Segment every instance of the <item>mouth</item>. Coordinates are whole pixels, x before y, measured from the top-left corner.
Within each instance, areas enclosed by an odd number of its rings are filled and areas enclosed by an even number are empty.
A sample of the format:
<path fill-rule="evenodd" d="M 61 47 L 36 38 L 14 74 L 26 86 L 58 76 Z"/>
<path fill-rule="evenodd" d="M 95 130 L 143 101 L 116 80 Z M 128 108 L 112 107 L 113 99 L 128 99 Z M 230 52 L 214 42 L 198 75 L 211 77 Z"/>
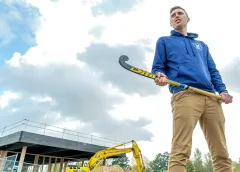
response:
<path fill-rule="evenodd" d="M 180 19 L 176 19 L 175 22 L 176 23 L 178 23 L 182 21 Z"/>

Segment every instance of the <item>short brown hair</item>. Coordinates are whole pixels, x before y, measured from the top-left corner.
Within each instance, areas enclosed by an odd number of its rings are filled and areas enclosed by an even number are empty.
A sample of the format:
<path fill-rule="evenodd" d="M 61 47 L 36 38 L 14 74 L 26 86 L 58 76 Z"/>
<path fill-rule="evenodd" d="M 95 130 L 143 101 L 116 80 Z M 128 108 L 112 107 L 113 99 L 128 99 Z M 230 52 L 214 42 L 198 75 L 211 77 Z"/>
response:
<path fill-rule="evenodd" d="M 188 18 L 188 15 L 185 9 L 180 6 L 175 6 L 170 9 L 170 14 L 171 14 L 173 10 L 178 9 L 182 9 L 186 14 Z"/>

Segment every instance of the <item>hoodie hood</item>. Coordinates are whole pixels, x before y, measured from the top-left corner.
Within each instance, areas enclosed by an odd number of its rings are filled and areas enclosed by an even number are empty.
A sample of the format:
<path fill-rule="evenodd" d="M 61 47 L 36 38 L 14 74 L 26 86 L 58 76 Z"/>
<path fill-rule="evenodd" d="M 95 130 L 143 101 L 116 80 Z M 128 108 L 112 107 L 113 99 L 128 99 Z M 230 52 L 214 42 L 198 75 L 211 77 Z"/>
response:
<path fill-rule="evenodd" d="M 183 34 L 177 31 L 173 30 L 172 29 L 170 33 L 172 37 L 173 36 L 183 37 L 186 49 L 186 53 L 189 54 L 189 52 L 192 52 L 193 56 L 196 56 L 196 54 L 195 54 L 193 46 L 192 41 L 193 40 L 197 38 L 198 38 L 198 34 L 196 33 L 187 32 L 187 36 L 186 36 Z"/>

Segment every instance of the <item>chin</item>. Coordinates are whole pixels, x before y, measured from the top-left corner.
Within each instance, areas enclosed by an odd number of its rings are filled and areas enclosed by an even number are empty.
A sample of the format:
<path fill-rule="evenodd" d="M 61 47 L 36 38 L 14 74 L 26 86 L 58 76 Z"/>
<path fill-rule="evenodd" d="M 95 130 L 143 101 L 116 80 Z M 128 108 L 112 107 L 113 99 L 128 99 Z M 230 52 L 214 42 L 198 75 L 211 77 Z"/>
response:
<path fill-rule="evenodd" d="M 176 30 L 180 30 L 184 28 L 182 25 L 178 25 L 173 28 Z"/>

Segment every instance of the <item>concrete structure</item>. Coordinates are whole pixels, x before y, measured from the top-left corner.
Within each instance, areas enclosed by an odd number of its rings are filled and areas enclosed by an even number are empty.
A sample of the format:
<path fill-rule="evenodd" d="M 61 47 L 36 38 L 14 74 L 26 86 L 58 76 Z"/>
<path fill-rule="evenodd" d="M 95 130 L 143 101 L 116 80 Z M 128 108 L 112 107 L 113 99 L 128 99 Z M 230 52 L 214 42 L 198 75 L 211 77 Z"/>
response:
<path fill-rule="evenodd" d="M 85 141 L 76 141 L 68 139 L 57 137 L 49 136 L 45 134 L 39 134 L 27 131 L 18 131 L 16 132 L 12 132 L 11 134 L 0 137 L 0 158 L 4 159 L 5 157 L 14 155 L 18 154 L 17 159 L 16 158 L 18 168 L 17 172 L 23 172 L 27 170 L 23 168 L 27 168 L 31 167 L 33 172 L 42 171 L 46 171 L 50 172 L 54 167 L 54 171 L 58 171 L 60 172 L 65 171 L 65 168 L 68 162 L 79 162 L 83 163 L 83 161 L 88 159 L 92 156 L 99 150 L 106 148 L 108 146 L 97 145 L 99 144 L 93 144 L 92 137 L 90 143 Z M 3 165 L 0 161 L 0 172 Z"/>
<path fill-rule="evenodd" d="M 0 139 L 1 158 L 3 158 L 10 155 L 19 154 L 17 161 L 19 161 L 18 168 L 20 172 L 22 167 L 23 162 L 33 164 L 43 164 L 60 163 L 60 171 L 63 167 L 63 163 L 70 161 L 77 161 L 81 160 L 88 159 L 97 151 L 106 148 L 106 147 L 90 144 L 63 139 L 42 135 L 37 134 L 23 131 L 20 131 L 15 133 L 5 136 Z M 48 159 L 48 161 L 45 160 Z"/>

